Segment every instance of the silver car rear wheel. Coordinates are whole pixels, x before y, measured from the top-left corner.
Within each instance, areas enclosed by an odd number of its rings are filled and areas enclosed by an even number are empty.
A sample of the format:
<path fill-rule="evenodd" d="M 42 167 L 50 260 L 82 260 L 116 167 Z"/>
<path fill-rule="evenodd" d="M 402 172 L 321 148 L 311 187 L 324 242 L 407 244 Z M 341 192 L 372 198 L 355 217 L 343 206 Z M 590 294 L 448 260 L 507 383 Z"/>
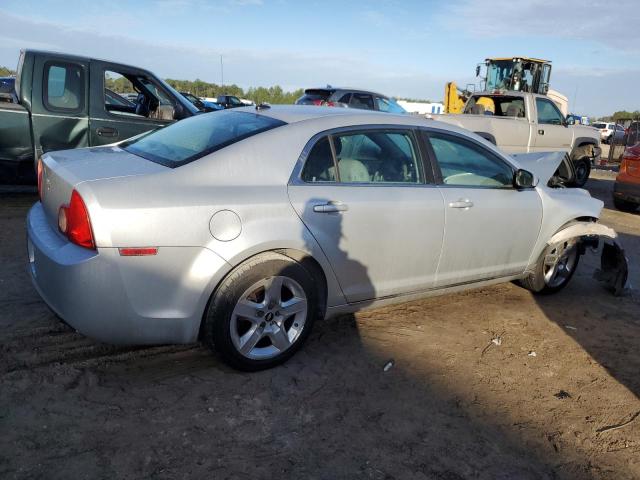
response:
<path fill-rule="evenodd" d="M 304 328 L 308 313 L 308 303 L 306 295 L 300 284 L 291 278 L 283 276 L 273 276 L 257 281 L 245 291 L 237 302 L 231 316 L 230 334 L 234 346 L 240 354 L 250 359 L 262 360 L 274 358 L 286 351 L 297 341 Z"/>
<path fill-rule="evenodd" d="M 255 371 L 273 367 L 286 361 L 302 346 L 309 335 L 316 318 L 324 317 L 324 277 L 318 274 L 313 265 L 299 262 L 278 252 L 265 252 L 248 259 L 229 273 L 213 293 L 206 311 L 201 329 L 201 339 L 229 365 L 240 370 Z"/>

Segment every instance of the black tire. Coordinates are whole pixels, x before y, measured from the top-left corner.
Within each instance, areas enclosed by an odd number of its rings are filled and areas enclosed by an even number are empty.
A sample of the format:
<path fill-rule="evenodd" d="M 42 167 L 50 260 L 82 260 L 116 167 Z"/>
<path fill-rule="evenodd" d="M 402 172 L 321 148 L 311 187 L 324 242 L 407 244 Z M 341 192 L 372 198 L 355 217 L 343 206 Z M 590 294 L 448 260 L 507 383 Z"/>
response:
<path fill-rule="evenodd" d="M 232 367 L 244 371 L 256 371 L 271 368 L 284 362 L 298 351 L 310 334 L 315 319 L 323 314 L 318 301 L 318 288 L 312 274 L 299 263 L 284 255 L 273 252 L 267 252 L 253 257 L 237 267 L 226 277 L 212 295 L 204 317 L 201 333 L 202 341 L 220 356 L 223 361 Z M 287 349 L 271 357 L 259 359 L 249 358 L 239 351 L 232 339 L 232 317 L 237 304 L 252 286 L 261 281 L 279 277 L 291 279 L 305 292 L 307 305 L 306 317 L 302 325 L 302 329 Z M 270 310 L 265 314 L 264 319 L 268 318 Z M 262 322 L 262 329 L 267 322 Z M 269 340 L 266 335 L 261 338 Z"/>
<path fill-rule="evenodd" d="M 637 203 L 629 202 L 615 197 L 613 198 L 614 206 L 619 210 L 625 212 L 632 212 L 636 211 L 639 205 Z"/>
<path fill-rule="evenodd" d="M 520 286 L 529 290 L 535 294 L 546 295 L 556 293 L 565 288 L 575 273 L 579 263 L 580 254 L 579 253 L 579 247 L 577 244 L 571 247 L 575 249 L 575 261 L 569 273 L 559 285 L 549 286 L 545 280 L 545 259 L 548 254 L 552 253 L 556 245 L 549 245 L 544 249 L 537 262 L 533 272 L 529 276 L 522 279 L 517 282 Z"/>
<path fill-rule="evenodd" d="M 591 161 L 589 157 L 584 157 L 574 161 L 575 177 L 573 182 L 573 186 L 580 188 L 585 185 L 589 177 L 591 169 Z"/>

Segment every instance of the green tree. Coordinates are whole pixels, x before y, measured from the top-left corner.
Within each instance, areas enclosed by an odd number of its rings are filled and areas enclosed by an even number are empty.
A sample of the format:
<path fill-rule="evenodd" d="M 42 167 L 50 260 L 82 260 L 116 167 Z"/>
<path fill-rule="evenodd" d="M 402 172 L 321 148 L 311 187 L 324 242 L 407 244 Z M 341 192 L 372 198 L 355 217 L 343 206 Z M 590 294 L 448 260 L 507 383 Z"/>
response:
<path fill-rule="evenodd" d="M 17 73 L 15 71 L 6 67 L 2 66 L 0 66 L 0 76 L 13 76 Z"/>

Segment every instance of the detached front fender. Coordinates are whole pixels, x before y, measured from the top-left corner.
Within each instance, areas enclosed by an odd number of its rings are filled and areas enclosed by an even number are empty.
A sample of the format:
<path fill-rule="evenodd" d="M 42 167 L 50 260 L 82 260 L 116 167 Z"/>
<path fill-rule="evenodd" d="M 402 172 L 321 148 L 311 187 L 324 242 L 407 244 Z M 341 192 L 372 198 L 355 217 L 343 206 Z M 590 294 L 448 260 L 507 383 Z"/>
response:
<path fill-rule="evenodd" d="M 589 246 L 599 249 L 602 244 L 600 268 L 594 272 L 594 278 L 604 283 L 617 296 L 623 293 L 628 279 L 628 262 L 624 250 L 619 242 L 618 235 L 613 229 L 602 224 L 591 222 L 578 222 L 558 232 L 548 241 L 548 245 L 552 245 L 576 238 L 580 238 L 582 247 Z"/>

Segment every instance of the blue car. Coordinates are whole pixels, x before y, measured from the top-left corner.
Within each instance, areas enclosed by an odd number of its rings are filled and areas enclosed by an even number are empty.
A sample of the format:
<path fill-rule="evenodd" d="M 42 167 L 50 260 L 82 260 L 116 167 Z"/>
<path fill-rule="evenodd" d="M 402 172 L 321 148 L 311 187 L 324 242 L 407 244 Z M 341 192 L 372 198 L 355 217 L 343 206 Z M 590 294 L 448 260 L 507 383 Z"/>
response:
<path fill-rule="evenodd" d="M 202 112 L 208 112 L 220 110 L 224 110 L 224 107 L 213 102 L 202 100 L 194 95 L 187 92 L 179 92 L 197 108 Z"/>

